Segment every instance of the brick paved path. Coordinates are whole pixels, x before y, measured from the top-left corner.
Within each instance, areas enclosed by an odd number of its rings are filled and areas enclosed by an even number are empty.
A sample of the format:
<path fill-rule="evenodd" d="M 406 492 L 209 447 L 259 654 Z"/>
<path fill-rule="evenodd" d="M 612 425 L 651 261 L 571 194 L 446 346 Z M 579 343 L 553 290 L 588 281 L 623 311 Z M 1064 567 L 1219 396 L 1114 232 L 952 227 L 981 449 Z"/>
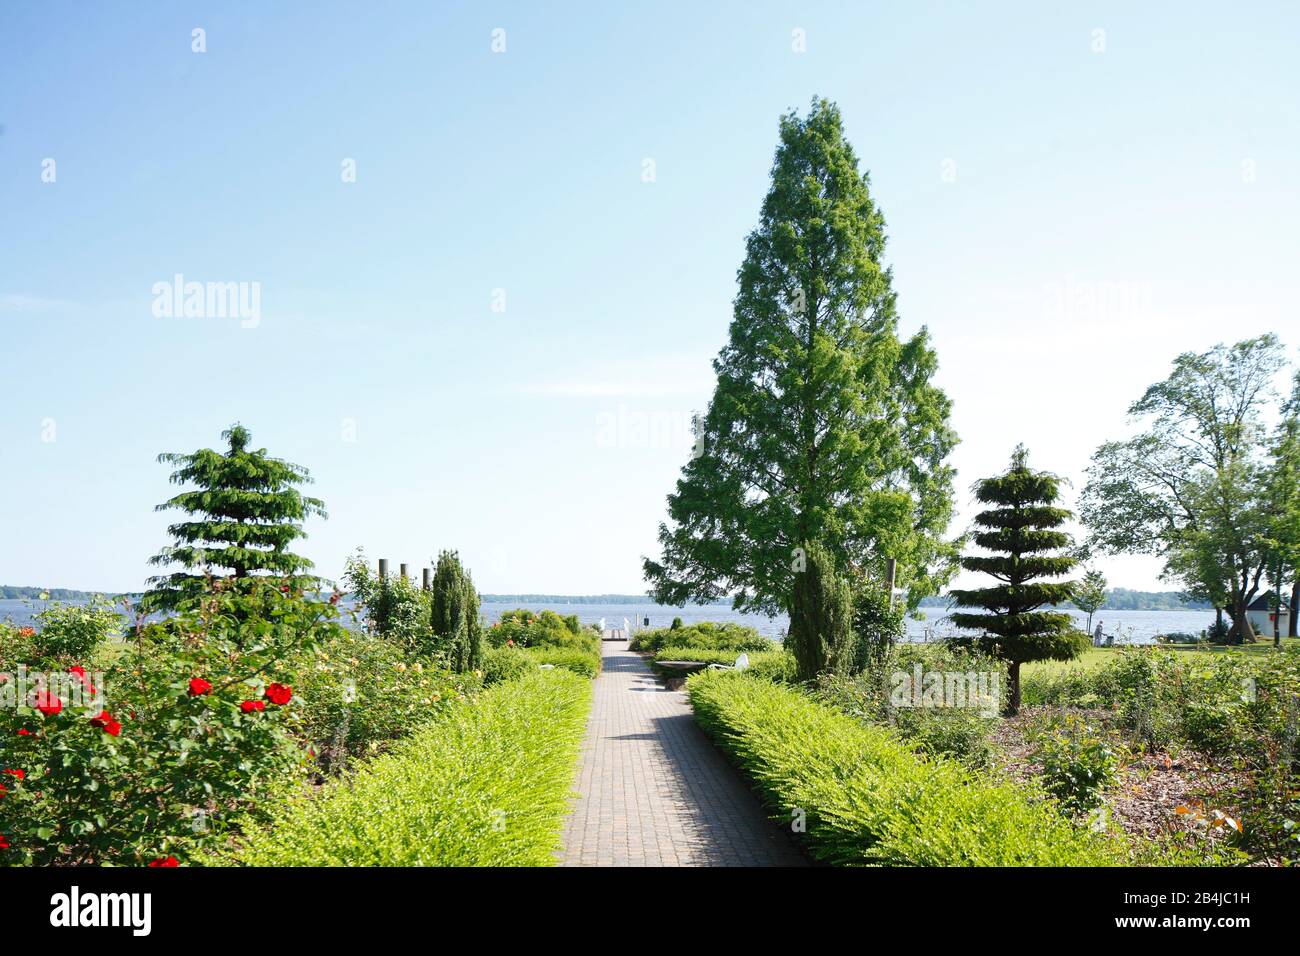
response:
<path fill-rule="evenodd" d="M 807 865 L 787 835 L 765 817 L 757 800 L 696 724 L 683 691 L 666 691 L 645 662 L 622 642 L 602 642 L 603 671 L 597 679 L 578 780 L 579 797 L 564 830 L 563 866 L 712 866 Z"/>

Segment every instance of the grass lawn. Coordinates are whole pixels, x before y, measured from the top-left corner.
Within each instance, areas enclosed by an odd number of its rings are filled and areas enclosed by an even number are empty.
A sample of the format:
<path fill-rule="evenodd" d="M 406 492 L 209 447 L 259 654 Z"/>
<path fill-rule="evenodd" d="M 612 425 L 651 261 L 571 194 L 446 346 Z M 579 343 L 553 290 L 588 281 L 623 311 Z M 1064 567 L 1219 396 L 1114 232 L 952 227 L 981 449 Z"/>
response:
<path fill-rule="evenodd" d="M 1077 668 L 1087 670 L 1098 669 L 1125 648 L 1119 647 L 1091 647 L 1078 659 L 1068 662 L 1049 661 L 1029 663 L 1021 666 L 1022 678 L 1034 674 L 1054 674 Z M 1231 654 L 1259 655 L 1272 653 L 1274 649 L 1271 636 L 1266 640 L 1262 639 L 1252 645 L 1230 647 L 1207 645 L 1153 645 L 1188 655 L 1208 655 Z M 1300 646 L 1300 638 L 1283 637 L 1282 642 L 1284 649 Z"/>

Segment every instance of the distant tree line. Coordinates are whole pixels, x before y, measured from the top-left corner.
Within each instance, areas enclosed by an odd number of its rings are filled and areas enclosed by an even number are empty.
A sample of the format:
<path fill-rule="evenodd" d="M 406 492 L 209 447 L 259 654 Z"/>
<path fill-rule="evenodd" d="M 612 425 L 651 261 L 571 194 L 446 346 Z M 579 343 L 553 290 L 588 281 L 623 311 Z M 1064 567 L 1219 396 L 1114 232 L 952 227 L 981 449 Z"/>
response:
<path fill-rule="evenodd" d="M 1123 588 L 1114 588 L 1107 591 L 1102 609 L 1117 610 L 1151 610 L 1212 609 L 1212 605 L 1208 600 L 1188 598 L 1185 594 L 1176 591 L 1158 592 L 1139 591 Z"/>
<path fill-rule="evenodd" d="M 653 605 L 657 602 L 651 597 L 646 595 L 612 594 L 584 595 L 534 594 L 485 594 L 481 594 L 481 601 L 488 603 L 505 603 L 518 605 L 541 604 L 614 605 L 630 604 L 635 605 Z M 696 606 L 731 606 L 729 601 L 722 600 L 703 603 Z"/>
<path fill-rule="evenodd" d="M 1106 591 L 1105 600 L 1100 609 L 1105 610 L 1212 610 L 1210 602 L 1199 599 L 1189 599 L 1180 591 L 1142 591 L 1117 587 Z M 947 608 L 950 600 L 946 594 L 926 598 L 921 602 L 920 607 L 937 608 Z M 1065 602 L 1061 607 L 1073 607 L 1073 602 Z"/>
<path fill-rule="evenodd" d="M 49 588 L 18 586 L 0 586 L 0 599 L 7 600 L 21 600 L 86 601 L 97 595 L 102 595 L 106 592 L 97 592 L 60 588 Z M 107 595 L 114 598 L 120 595 Z M 128 595 L 136 597 L 140 595 Z"/>

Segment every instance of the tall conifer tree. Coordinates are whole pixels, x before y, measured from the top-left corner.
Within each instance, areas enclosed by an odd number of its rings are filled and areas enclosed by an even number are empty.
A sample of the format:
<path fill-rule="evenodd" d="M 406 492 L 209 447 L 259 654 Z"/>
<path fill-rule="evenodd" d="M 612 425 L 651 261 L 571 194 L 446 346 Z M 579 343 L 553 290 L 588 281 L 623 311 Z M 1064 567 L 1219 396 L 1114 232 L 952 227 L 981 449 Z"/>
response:
<path fill-rule="evenodd" d="M 862 573 L 883 578 L 885 558 L 898 559 L 899 581 L 913 604 L 945 583 L 955 569 L 956 547 L 944 538 L 951 514 L 953 471 L 946 462 L 956 439 L 948 423 L 950 400 L 930 382 L 938 363 L 924 330 L 900 342 L 891 273 L 883 264 L 886 228 L 833 103 L 815 99 L 807 117 L 783 116 L 770 186 L 739 273 L 729 342 L 714 361 L 717 387 L 700 425 L 698 455 L 686 465 L 668 504 L 670 522 L 660 526 L 661 559 L 644 561 L 645 575 L 657 600 L 674 605 L 729 596 L 737 608 L 792 614 L 792 620 L 816 620 L 802 604 L 820 589 L 796 586 L 799 549 L 824 548 L 829 564 L 821 570 L 847 579 Z"/>
<path fill-rule="evenodd" d="M 228 445 L 225 451 L 202 449 L 190 454 L 163 453 L 158 461 L 178 466 L 169 479 L 175 484 L 195 486 L 158 506 L 157 510 L 180 510 L 189 517 L 167 528 L 176 541 L 150 560 L 156 566 L 180 565 L 181 570 L 151 578 L 142 605 L 145 610 L 171 610 L 204 593 L 208 573 L 233 579 L 236 585 L 261 574 L 288 579 L 290 584 L 308 588 L 318 587 L 318 580 L 303 573 L 313 568 L 312 562 L 288 549 L 295 540 L 305 537 L 302 522 L 311 515 L 326 516 L 323 501 L 303 495 L 297 487 L 312 481 L 306 468 L 268 456 L 266 449 L 249 449 L 251 434 L 237 423 L 221 435 Z"/>
<path fill-rule="evenodd" d="M 1059 553 L 1072 545 L 1071 537 L 1060 529 L 1072 513 L 1058 506 L 1060 482 L 1056 476 L 1028 468 L 1026 449 L 1018 445 L 1007 472 L 978 482 L 975 491 L 978 502 L 995 506 L 976 515 L 974 543 L 991 554 L 984 556 L 965 555 L 960 562 L 966 570 L 988 574 L 1001 583 L 983 589 L 955 589 L 950 592 L 958 607 L 981 609 L 983 613 L 955 613 L 950 616 L 957 627 L 981 633 L 976 637 L 953 639 L 957 643 L 975 647 L 1008 663 L 1007 713 L 1012 716 L 1020 710 L 1020 664 L 1033 661 L 1075 659 L 1089 644 L 1088 638 L 1076 629 L 1068 612 L 1040 609 L 1071 600 L 1076 583 L 1041 580 L 1066 575 L 1079 563 L 1074 557 Z"/>

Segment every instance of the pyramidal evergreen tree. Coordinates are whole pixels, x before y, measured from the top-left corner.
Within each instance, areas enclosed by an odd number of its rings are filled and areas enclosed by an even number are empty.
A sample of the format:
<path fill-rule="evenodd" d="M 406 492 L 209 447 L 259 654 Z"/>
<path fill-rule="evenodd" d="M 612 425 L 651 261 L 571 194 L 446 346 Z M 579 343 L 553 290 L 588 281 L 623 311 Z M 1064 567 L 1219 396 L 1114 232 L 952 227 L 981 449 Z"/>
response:
<path fill-rule="evenodd" d="M 980 632 L 979 636 L 952 639 L 956 643 L 972 647 L 1007 662 L 1008 688 L 1005 712 L 1014 716 L 1020 708 L 1020 664 L 1040 660 L 1071 660 L 1083 652 L 1091 641 L 1076 629 L 1068 612 L 1041 609 L 1071 600 L 1076 583 L 1045 580 L 1066 575 L 1079 563 L 1077 559 L 1061 552 L 1073 545 L 1071 537 L 1059 528 L 1071 517 L 1071 512 L 1058 506 L 1061 481 L 1054 475 L 1029 469 L 1025 447 L 1017 446 L 1006 473 L 979 481 L 974 489 L 978 502 L 994 506 L 975 515 L 974 544 L 991 553 L 984 556 L 965 555 L 960 561 L 964 569 L 993 576 L 997 585 L 979 589 L 954 589 L 949 593 L 959 607 L 980 609 L 982 613 L 953 613 L 950 618 L 958 628 Z"/>
<path fill-rule="evenodd" d="M 438 558 L 431 586 L 431 621 L 435 642 L 434 651 L 444 653 L 452 670 L 464 672 L 479 669 L 482 664 L 483 644 L 481 623 L 479 619 L 480 600 L 469 573 L 463 568 L 456 551 L 442 551 Z"/>
<path fill-rule="evenodd" d="M 222 434 L 226 450 L 201 449 L 190 454 L 163 453 L 158 461 L 177 466 L 170 479 L 173 484 L 194 486 L 158 506 L 156 510 L 176 510 L 186 513 L 187 519 L 168 526 L 168 532 L 176 541 L 150 560 L 156 566 L 179 565 L 179 570 L 152 578 L 140 606 L 147 611 L 175 609 L 199 597 L 207 589 L 209 575 L 231 579 L 235 586 L 268 575 L 300 589 L 316 589 L 320 581 L 303 573 L 313 568 L 311 561 L 288 550 L 295 540 L 305 537 L 302 522 L 311 515 L 326 516 L 323 501 L 302 495 L 298 486 L 312 482 L 307 469 L 269 456 L 265 449 L 249 449 L 251 434 L 238 422 Z"/>
<path fill-rule="evenodd" d="M 944 538 L 951 515 L 953 470 L 946 461 L 957 439 L 949 426 L 950 401 L 931 381 L 938 363 L 924 330 L 901 342 L 891 271 L 884 266 L 885 225 L 834 104 L 816 98 L 806 116 L 782 116 L 770 186 L 740 268 L 728 343 L 714 361 L 717 384 L 707 411 L 697 422 L 697 448 L 668 499 L 668 521 L 659 528 L 661 557 L 643 562 L 650 593 L 661 603 L 676 605 L 730 596 L 736 609 L 790 613 L 792 621 L 815 622 L 825 617 L 806 607 L 834 577 L 883 579 L 886 559 L 898 560 L 898 580 L 912 606 L 947 582 L 956 568 L 957 546 Z M 822 655 L 838 638 L 826 634 L 821 641 L 796 641 L 811 654 L 799 664 L 804 674 L 834 658 Z M 826 580 L 798 588 L 797 575 L 807 573 L 806 553 L 823 548 L 828 561 L 816 569 Z"/>

